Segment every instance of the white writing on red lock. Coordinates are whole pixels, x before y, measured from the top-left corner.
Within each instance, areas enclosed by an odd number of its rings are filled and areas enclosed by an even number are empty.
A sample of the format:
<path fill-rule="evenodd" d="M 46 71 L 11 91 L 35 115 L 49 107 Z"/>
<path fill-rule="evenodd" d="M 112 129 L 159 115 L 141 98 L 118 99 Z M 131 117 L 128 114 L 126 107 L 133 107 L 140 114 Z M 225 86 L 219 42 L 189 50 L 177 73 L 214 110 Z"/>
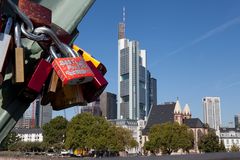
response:
<path fill-rule="evenodd" d="M 67 71 L 65 72 L 66 74 L 71 76 L 76 75 L 82 74 L 86 74 L 87 71 L 85 70 L 76 70 L 72 71 Z"/>
<path fill-rule="evenodd" d="M 66 66 L 68 70 L 75 70 L 80 69 L 80 67 L 75 65 L 68 65 Z"/>
<path fill-rule="evenodd" d="M 87 68 L 87 66 L 85 62 L 83 61 L 79 61 L 78 63 L 81 69 L 82 68 Z"/>
<path fill-rule="evenodd" d="M 64 59 L 66 60 L 61 60 L 59 61 L 59 65 L 64 66 L 62 65 L 67 65 L 76 64 L 76 61 L 71 59 Z"/>

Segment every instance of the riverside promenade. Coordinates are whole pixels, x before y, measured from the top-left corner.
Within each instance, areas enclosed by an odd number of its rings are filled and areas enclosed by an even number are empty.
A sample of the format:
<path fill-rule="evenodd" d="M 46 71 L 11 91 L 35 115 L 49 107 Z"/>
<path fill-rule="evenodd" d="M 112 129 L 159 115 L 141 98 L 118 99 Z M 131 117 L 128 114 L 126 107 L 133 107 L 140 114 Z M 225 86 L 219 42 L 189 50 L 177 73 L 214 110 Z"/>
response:
<path fill-rule="evenodd" d="M 68 157 L 70 158 L 64 157 L 59 157 L 39 156 L 33 156 L 13 155 L 14 156 L 6 155 L 1 155 L 0 153 L 0 160 L 78 160 L 82 159 L 93 160 L 97 159 L 106 160 L 119 160 L 123 159 L 130 160 L 240 160 L 240 152 L 235 152 L 237 153 L 216 153 L 198 154 L 178 155 L 173 155 L 167 156 L 169 155 L 157 156 L 145 156 L 125 157 L 108 157 L 96 158 L 86 157 L 82 158 L 78 157 L 77 158 L 73 157 Z"/>

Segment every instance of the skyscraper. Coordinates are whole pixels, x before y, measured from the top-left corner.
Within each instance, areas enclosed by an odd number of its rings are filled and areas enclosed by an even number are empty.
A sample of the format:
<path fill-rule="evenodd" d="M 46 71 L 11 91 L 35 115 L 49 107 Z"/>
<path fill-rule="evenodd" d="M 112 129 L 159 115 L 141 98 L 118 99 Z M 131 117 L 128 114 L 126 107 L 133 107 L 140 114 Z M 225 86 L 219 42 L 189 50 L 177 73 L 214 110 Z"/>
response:
<path fill-rule="evenodd" d="M 39 127 L 41 127 L 45 124 L 51 121 L 52 117 L 52 106 L 49 104 L 45 106 L 40 106 L 40 110 L 39 123 Z"/>
<path fill-rule="evenodd" d="M 240 128 L 240 114 L 234 116 L 235 128 Z"/>
<path fill-rule="evenodd" d="M 75 110 L 76 114 L 86 113 L 90 113 L 95 116 L 102 116 L 102 113 L 100 107 L 100 99 L 99 97 L 96 101 L 89 103 L 85 106 L 77 106 L 77 109 Z"/>
<path fill-rule="evenodd" d="M 140 49 L 139 42 L 134 40 L 130 40 L 125 37 L 125 10 L 124 8 L 123 17 L 123 22 L 119 23 L 118 42 L 118 94 L 117 101 L 118 99 L 117 107 L 118 119 L 134 119 L 132 120 L 144 119 L 150 109 L 151 101 L 152 101 L 149 96 L 151 92 L 150 89 L 151 84 L 149 75 L 151 74 L 147 72 L 147 59 L 146 50 Z M 154 81 L 153 84 L 157 84 Z"/>
<path fill-rule="evenodd" d="M 15 128 L 39 128 L 43 126 L 45 124 L 49 122 L 52 118 L 52 108 L 50 104 L 49 105 L 43 106 L 40 104 L 40 99 L 39 97 L 33 101 L 23 115 L 23 117 L 19 119 L 19 120 L 15 126 Z"/>
<path fill-rule="evenodd" d="M 100 107 L 102 112 L 102 116 L 107 118 L 108 119 L 117 119 L 117 103 L 116 94 L 111 93 L 107 92 L 105 92 L 100 95 Z"/>
<path fill-rule="evenodd" d="M 147 117 L 149 113 L 151 108 L 153 105 L 157 105 L 157 81 L 156 79 L 151 77 L 151 73 L 147 70 L 147 99 L 146 97 L 147 101 L 147 106 L 146 113 Z"/>
<path fill-rule="evenodd" d="M 212 128 L 216 130 L 218 130 L 221 125 L 221 114 L 220 101 L 220 97 L 205 97 L 201 100 L 203 101 L 204 119 L 204 123 L 206 123 L 208 124 L 210 128 Z"/>
<path fill-rule="evenodd" d="M 32 103 L 31 103 L 29 107 L 25 112 L 22 117 L 23 118 L 20 118 L 15 126 L 15 128 L 35 128 L 36 126 L 35 119 L 36 121 L 36 111 L 35 113 L 36 108 L 35 101 Z"/>

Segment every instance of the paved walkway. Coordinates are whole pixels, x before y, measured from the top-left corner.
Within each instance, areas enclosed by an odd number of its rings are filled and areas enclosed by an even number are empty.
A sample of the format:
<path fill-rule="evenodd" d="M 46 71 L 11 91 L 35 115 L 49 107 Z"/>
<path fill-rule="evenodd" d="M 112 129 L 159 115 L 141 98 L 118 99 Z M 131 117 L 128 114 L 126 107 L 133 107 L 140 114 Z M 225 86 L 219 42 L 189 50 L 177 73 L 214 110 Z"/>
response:
<path fill-rule="evenodd" d="M 119 160 L 123 159 L 130 160 L 240 160 L 240 152 L 236 152 L 238 153 L 217 153 L 199 154 L 180 155 L 176 155 L 166 156 L 168 155 L 160 156 L 152 156 L 144 157 L 140 156 L 136 157 L 124 157 L 106 158 L 101 158 L 101 160 Z M 68 158 L 54 157 L 40 156 L 26 157 L 22 157 L 18 156 L 12 157 L 7 156 L 7 157 L 0 156 L 0 160 L 78 160 L 80 159 L 95 160 L 99 158 Z"/>

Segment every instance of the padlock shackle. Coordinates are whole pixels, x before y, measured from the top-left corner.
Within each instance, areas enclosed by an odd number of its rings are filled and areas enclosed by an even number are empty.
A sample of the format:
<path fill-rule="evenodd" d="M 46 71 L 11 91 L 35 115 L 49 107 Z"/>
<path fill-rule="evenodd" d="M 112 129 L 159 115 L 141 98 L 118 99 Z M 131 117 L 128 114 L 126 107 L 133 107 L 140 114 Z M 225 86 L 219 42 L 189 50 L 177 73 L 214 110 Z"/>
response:
<path fill-rule="evenodd" d="M 19 10 L 19 9 L 16 4 L 11 1 L 13 0 L 7 0 L 8 3 L 12 9 L 22 20 L 28 27 L 28 29 L 30 29 L 31 33 L 34 29 L 34 28 L 33 24 L 26 14 Z"/>
<path fill-rule="evenodd" d="M 21 30 L 20 26 L 18 22 L 15 22 L 14 31 L 14 38 L 16 46 L 19 48 L 21 47 Z"/>
<path fill-rule="evenodd" d="M 72 57 L 79 57 L 72 48 L 67 45 L 63 43 L 63 45 L 66 49 L 68 52 L 69 53 L 70 53 Z M 69 56 L 70 56 L 70 55 L 69 54 Z"/>
<path fill-rule="evenodd" d="M 54 46 L 51 45 L 49 49 L 50 54 L 54 59 L 59 57 L 57 55 L 56 52 L 56 51 L 54 47 Z"/>
<path fill-rule="evenodd" d="M 43 33 L 47 35 L 51 38 L 58 48 L 63 54 L 68 55 L 68 51 L 66 47 L 65 48 L 62 42 L 61 42 L 57 36 L 54 31 L 46 27 L 39 27 L 35 29 L 34 32 L 34 33 L 38 34 Z"/>

